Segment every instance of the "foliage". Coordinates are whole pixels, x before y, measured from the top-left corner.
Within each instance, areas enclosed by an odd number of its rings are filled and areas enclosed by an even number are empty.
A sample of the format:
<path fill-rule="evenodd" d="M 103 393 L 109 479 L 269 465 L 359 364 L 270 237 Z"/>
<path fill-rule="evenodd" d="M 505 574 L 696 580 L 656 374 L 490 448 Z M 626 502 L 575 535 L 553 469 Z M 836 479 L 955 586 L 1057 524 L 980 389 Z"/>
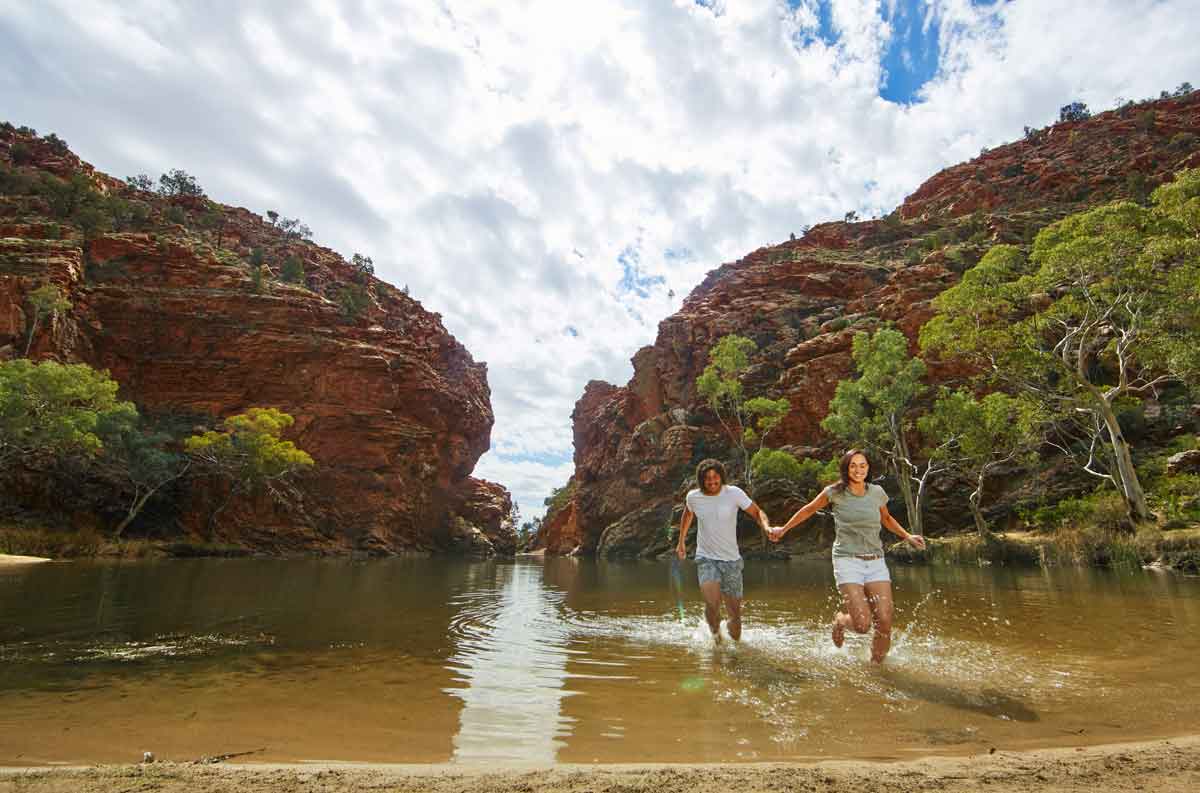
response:
<path fill-rule="evenodd" d="M 83 531 L 55 530 L 43 527 L 35 527 L 0 525 L 0 554 L 24 555 L 57 559 L 95 556 L 101 547 L 102 539 L 95 531 L 87 530 Z"/>
<path fill-rule="evenodd" d="M 29 295 L 29 301 L 33 309 L 33 320 L 30 326 L 25 353 L 28 356 L 37 327 L 40 321 L 47 317 L 52 317 L 71 308 L 72 304 L 55 284 L 46 284 L 32 291 Z"/>
<path fill-rule="evenodd" d="M 1046 413 L 1070 419 L 1086 461 L 1083 469 L 1116 485 L 1135 519 L 1151 517 L 1117 416 L 1119 400 L 1140 400 L 1167 382 L 1167 369 L 1185 378 L 1193 376 L 1200 338 L 1200 311 L 1195 304 L 1200 276 L 1200 169 L 1178 174 L 1175 181 L 1155 191 L 1151 209 L 1122 201 L 1065 218 L 1040 232 L 1029 260 L 1014 246 L 996 246 L 956 285 L 934 300 L 939 313 L 921 331 L 924 350 L 965 357 L 987 370 L 992 377 L 1039 398 Z"/>
<path fill-rule="evenodd" d="M 576 490 L 576 481 L 572 477 L 565 485 L 553 489 L 550 495 L 544 499 L 543 505 L 547 507 L 545 514 L 550 515 L 562 510 L 572 498 Z"/>
<path fill-rule="evenodd" d="M 180 196 L 191 197 L 204 197 L 204 192 L 195 177 L 180 169 L 174 169 L 160 175 L 158 191 L 160 195 L 168 197 Z"/>
<path fill-rule="evenodd" d="M 337 298 L 340 313 L 343 318 L 353 321 L 358 319 L 370 304 L 369 296 L 365 288 L 359 284 L 351 284 L 341 288 L 338 293 Z"/>
<path fill-rule="evenodd" d="M 122 483 L 116 489 L 126 490 L 129 497 L 125 515 L 114 531 L 115 537 L 119 538 L 127 527 L 136 519 L 150 499 L 164 487 L 184 476 L 191 465 L 190 459 L 177 448 L 176 434 L 158 427 L 149 426 L 144 418 L 136 413 L 107 414 L 98 422 L 97 432 L 104 444 L 104 454 L 97 458 L 95 465 L 106 478 Z"/>
<path fill-rule="evenodd" d="M 799 490 L 812 490 L 827 478 L 827 466 L 811 458 L 799 460 L 789 452 L 779 449 L 762 448 L 757 451 L 751 461 L 753 477 L 756 481 L 781 480 L 793 485 Z"/>
<path fill-rule="evenodd" d="M 63 156 L 69 153 L 69 147 L 66 141 L 61 138 L 54 133 L 48 133 L 43 139 L 53 153 L 60 156 Z"/>
<path fill-rule="evenodd" d="M 1059 122 L 1069 122 L 1085 120 L 1091 117 L 1091 113 L 1084 102 L 1075 101 L 1060 108 Z"/>
<path fill-rule="evenodd" d="M 312 235 L 311 229 L 306 225 L 301 222 L 299 218 L 292 218 L 280 217 L 275 211 L 268 211 L 268 217 L 273 226 L 281 231 L 286 240 L 304 240 L 311 239 Z"/>
<path fill-rule="evenodd" d="M 315 465 L 312 457 L 293 443 L 281 439 L 282 433 L 295 422 L 292 416 L 275 408 L 254 407 L 243 413 L 224 419 L 218 430 L 188 437 L 184 442 L 184 449 L 196 467 L 229 486 L 226 499 L 215 507 L 209 518 L 210 532 L 215 525 L 217 517 L 234 495 L 264 490 L 280 500 L 294 475 Z"/>
<path fill-rule="evenodd" d="M 986 477 L 994 468 L 1011 463 L 1028 465 L 1036 461 L 1036 451 L 1043 439 L 1041 427 L 1046 419 L 1039 405 L 1027 397 L 1014 397 L 996 391 L 980 399 L 966 389 L 942 390 L 930 413 L 918 419 L 918 428 L 924 437 L 939 439 L 940 443 L 931 455 L 946 461 L 974 481 L 975 487 L 967 499 L 980 536 L 990 534 L 982 515 L 981 506 Z"/>
<path fill-rule="evenodd" d="M 281 271 L 281 277 L 284 282 L 295 284 L 304 284 L 305 274 L 303 263 L 300 258 L 293 254 L 288 256 L 284 261 Z"/>
<path fill-rule="evenodd" d="M 101 451 L 103 444 L 97 430 L 100 425 L 122 420 L 136 414 L 133 403 L 117 400 L 118 384 L 104 371 L 97 371 L 84 364 L 63 365 L 50 360 L 36 364 L 26 359 L 0 362 L 0 464 L 19 458 L 47 457 L 52 459 L 71 455 L 92 456 Z"/>
<path fill-rule="evenodd" d="M 365 281 L 367 276 L 373 276 L 375 271 L 372 258 L 364 256 L 358 253 L 354 253 L 351 260 L 351 265 L 355 272 L 355 276 L 360 282 Z"/>
<path fill-rule="evenodd" d="M 177 225 L 184 226 L 187 222 L 187 214 L 183 207 L 176 205 L 172 205 L 167 208 L 164 214 L 166 220 L 170 223 Z"/>
<path fill-rule="evenodd" d="M 150 192 L 154 191 L 154 183 L 150 176 L 144 173 L 137 174 L 139 175 L 126 177 L 125 181 L 130 188 L 141 191 Z"/>
<path fill-rule="evenodd" d="M 9 155 L 13 163 L 18 166 L 31 164 L 34 159 L 32 150 L 27 144 L 21 143 L 17 143 L 10 146 Z"/>
<path fill-rule="evenodd" d="M 884 459 L 895 476 L 905 502 L 909 523 L 914 533 L 921 533 L 922 519 L 921 508 L 927 482 L 939 469 L 933 456 L 922 466 L 910 448 L 908 437 L 914 428 L 913 414 L 914 404 L 928 389 L 921 381 L 927 371 L 924 362 L 908 355 L 908 340 L 899 330 L 884 328 L 871 335 L 861 332 L 854 336 L 852 354 L 858 373 L 857 379 L 839 381 L 822 427 L 847 444 L 872 451 L 876 457 Z"/>
<path fill-rule="evenodd" d="M 746 399 L 740 378 L 750 367 L 750 355 L 758 349 L 754 340 L 731 333 L 721 338 L 709 352 L 710 362 L 697 380 L 697 392 L 707 401 L 738 451 L 747 474 L 748 485 L 752 487 L 754 479 L 751 458 L 765 444 L 767 436 L 778 427 L 790 409 L 790 404 L 786 398 L 774 400 L 764 397 Z"/>

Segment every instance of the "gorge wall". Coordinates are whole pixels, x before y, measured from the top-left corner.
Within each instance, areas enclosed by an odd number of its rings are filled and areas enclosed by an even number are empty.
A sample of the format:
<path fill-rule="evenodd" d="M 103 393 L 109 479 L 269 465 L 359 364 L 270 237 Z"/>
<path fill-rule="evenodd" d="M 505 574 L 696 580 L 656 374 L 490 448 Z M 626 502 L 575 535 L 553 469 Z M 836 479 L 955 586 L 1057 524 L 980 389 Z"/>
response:
<path fill-rule="evenodd" d="M 839 451 L 819 427 L 838 381 L 853 375 L 850 346 L 855 333 L 891 323 L 905 333 L 915 355 L 918 330 L 932 315 L 931 301 L 996 243 L 1028 244 L 1041 227 L 1089 206 L 1146 193 L 1181 169 L 1200 165 L 1200 91 L 1034 131 L 1023 140 L 987 151 L 971 161 L 945 169 L 924 183 L 889 217 L 879 220 L 825 223 L 809 229 L 801 238 L 761 249 L 710 272 L 677 313 L 660 323 L 656 341 L 633 355 L 634 377 L 622 387 L 596 381 L 589 383 L 574 409 L 575 497 L 564 509 L 547 515 L 532 546 L 553 553 L 596 553 L 602 555 L 654 555 L 668 550 L 668 534 L 700 458 L 731 458 L 725 434 L 695 390 L 710 348 L 720 337 L 734 332 L 755 340 L 759 350 L 743 383 L 748 396 L 786 397 L 792 408 L 783 425 L 771 436 L 771 445 L 825 460 Z M 934 490 L 927 522 L 934 533 L 970 524 L 963 505 Z M 1031 497 L 1032 482 L 1012 480 L 993 488 L 989 508 L 995 518 L 1011 517 L 1014 504 Z M 753 495 L 779 523 L 811 495 L 768 490 Z M 934 363 L 927 379 L 934 385 L 953 382 L 966 374 Z M 1048 477 L 1067 489 L 1081 486 L 1061 467 Z M 898 496 L 892 503 L 893 512 L 904 512 Z"/>
<path fill-rule="evenodd" d="M 143 414 L 178 416 L 201 430 L 252 406 L 273 406 L 293 415 L 297 421 L 286 436 L 312 455 L 316 466 L 301 480 L 298 499 L 284 503 L 262 497 L 238 499 L 224 511 L 216 539 L 276 553 L 301 550 L 386 552 L 451 550 L 511 553 L 516 545 L 505 488 L 470 477 L 477 460 L 488 448 L 493 419 L 486 368 L 447 332 L 440 319 L 405 292 L 355 268 L 335 252 L 312 243 L 251 212 L 192 196 L 161 197 L 100 173 L 61 146 L 5 125 L 0 131 L 0 161 L 11 182 L 0 198 L 0 361 L 24 354 L 32 320 L 28 294 L 48 282 L 60 287 L 73 308 L 38 327 L 29 350 L 30 359 L 85 363 L 108 371 Z M 44 177 L 79 178 L 102 196 L 127 200 L 140 214 L 120 231 L 90 231 L 20 182 Z M 214 494 L 198 485 L 172 493 L 177 502 L 166 512 L 178 532 L 205 537 Z M 54 495 L 18 485 L 4 500 L 33 509 L 54 510 Z M 305 273 L 297 284 L 278 278 L 287 257 L 297 257 Z M 262 250 L 263 276 L 259 286 L 248 263 L 255 250 Z M 347 311 L 342 304 L 348 289 L 364 298 L 357 310 Z"/>

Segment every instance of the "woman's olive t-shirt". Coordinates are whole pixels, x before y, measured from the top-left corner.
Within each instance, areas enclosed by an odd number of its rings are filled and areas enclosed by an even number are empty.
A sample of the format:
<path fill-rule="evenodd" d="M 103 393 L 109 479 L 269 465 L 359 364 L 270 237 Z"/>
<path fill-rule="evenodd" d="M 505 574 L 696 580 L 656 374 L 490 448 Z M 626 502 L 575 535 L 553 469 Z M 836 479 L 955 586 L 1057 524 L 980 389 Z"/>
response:
<path fill-rule="evenodd" d="M 834 517 L 836 535 L 832 551 L 835 556 L 882 555 L 880 508 L 888 502 L 888 496 L 881 486 L 869 483 L 863 496 L 854 495 L 848 488 L 839 493 L 836 485 L 830 485 L 823 491 L 831 505 Z"/>

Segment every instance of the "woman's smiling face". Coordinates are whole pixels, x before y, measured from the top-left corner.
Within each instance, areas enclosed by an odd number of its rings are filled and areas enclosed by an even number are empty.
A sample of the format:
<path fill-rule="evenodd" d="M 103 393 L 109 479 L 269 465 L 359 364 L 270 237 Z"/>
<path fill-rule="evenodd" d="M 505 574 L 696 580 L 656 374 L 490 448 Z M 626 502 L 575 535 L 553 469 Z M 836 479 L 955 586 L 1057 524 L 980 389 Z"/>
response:
<path fill-rule="evenodd" d="M 855 454 L 851 459 L 848 465 L 848 474 L 850 482 L 856 484 L 865 483 L 869 474 L 869 463 L 863 454 Z"/>

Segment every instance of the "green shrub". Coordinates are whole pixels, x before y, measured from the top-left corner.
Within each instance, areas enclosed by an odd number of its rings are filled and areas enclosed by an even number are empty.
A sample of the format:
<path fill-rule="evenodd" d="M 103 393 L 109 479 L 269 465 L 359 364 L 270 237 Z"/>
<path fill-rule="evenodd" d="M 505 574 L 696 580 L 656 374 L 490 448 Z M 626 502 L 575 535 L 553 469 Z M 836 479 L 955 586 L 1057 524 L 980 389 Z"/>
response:
<path fill-rule="evenodd" d="M 101 537 L 95 531 L 83 531 L 79 532 L 41 528 L 0 526 L 0 553 L 15 555 L 43 557 L 57 559 L 95 556 L 99 550 L 102 542 Z"/>
<path fill-rule="evenodd" d="M 1199 139 L 1196 134 L 1188 132 L 1180 132 L 1172 137 L 1169 144 L 1171 148 L 1182 150 L 1188 150 L 1196 148 Z"/>
<path fill-rule="evenodd" d="M 143 173 L 136 176 L 126 177 L 126 182 L 128 186 L 136 190 L 147 192 L 153 191 L 154 187 L 152 179 L 147 174 Z"/>
<path fill-rule="evenodd" d="M 843 317 L 839 317 L 828 321 L 825 332 L 835 333 L 843 330 L 849 327 L 850 323 L 849 319 Z"/>
<path fill-rule="evenodd" d="M 794 482 L 799 480 L 806 474 L 801 464 L 792 454 L 780 449 L 761 448 L 756 452 L 751 460 L 751 467 L 752 475 L 755 480 L 779 479 Z"/>
<path fill-rule="evenodd" d="M 178 206 L 172 205 L 165 212 L 165 219 L 170 223 L 182 226 L 186 224 L 187 220 L 187 214 L 183 208 Z"/>
<path fill-rule="evenodd" d="M 19 166 L 29 164 L 33 162 L 33 152 L 27 144 L 21 143 L 12 145 L 9 152 L 12 163 Z"/>
<path fill-rule="evenodd" d="M 196 178 L 180 169 L 175 169 L 160 175 L 158 191 L 160 195 L 171 197 L 175 196 L 202 197 L 204 193 Z"/>
<path fill-rule="evenodd" d="M 353 284 L 342 287 L 337 296 L 339 311 L 342 317 L 352 321 L 358 319 L 365 310 L 369 304 L 369 296 L 364 286 L 357 284 Z"/>
<path fill-rule="evenodd" d="M 564 508 L 573 496 L 576 490 L 576 483 L 574 479 L 570 479 L 563 487 L 554 488 L 550 496 L 544 499 L 543 505 L 547 507 L 546 516 L 559 511 Z"/>
<path fill-rule="evenodd" d="M 66 141 L 57 136 L 54 132 L 45 136 L 44 140 L 49 146 L 52 152 L 60 156 L 65 155 L 69 153 L 69 147 Z"/>
<path fill-rule="evenodd" d="M 282 280 L 287 283 L 300 284 L 304 282 L 305 274 L 302 261 L 296 255 L 289 255 L 285 260 L 282 267 L 281 274 Z"/>

